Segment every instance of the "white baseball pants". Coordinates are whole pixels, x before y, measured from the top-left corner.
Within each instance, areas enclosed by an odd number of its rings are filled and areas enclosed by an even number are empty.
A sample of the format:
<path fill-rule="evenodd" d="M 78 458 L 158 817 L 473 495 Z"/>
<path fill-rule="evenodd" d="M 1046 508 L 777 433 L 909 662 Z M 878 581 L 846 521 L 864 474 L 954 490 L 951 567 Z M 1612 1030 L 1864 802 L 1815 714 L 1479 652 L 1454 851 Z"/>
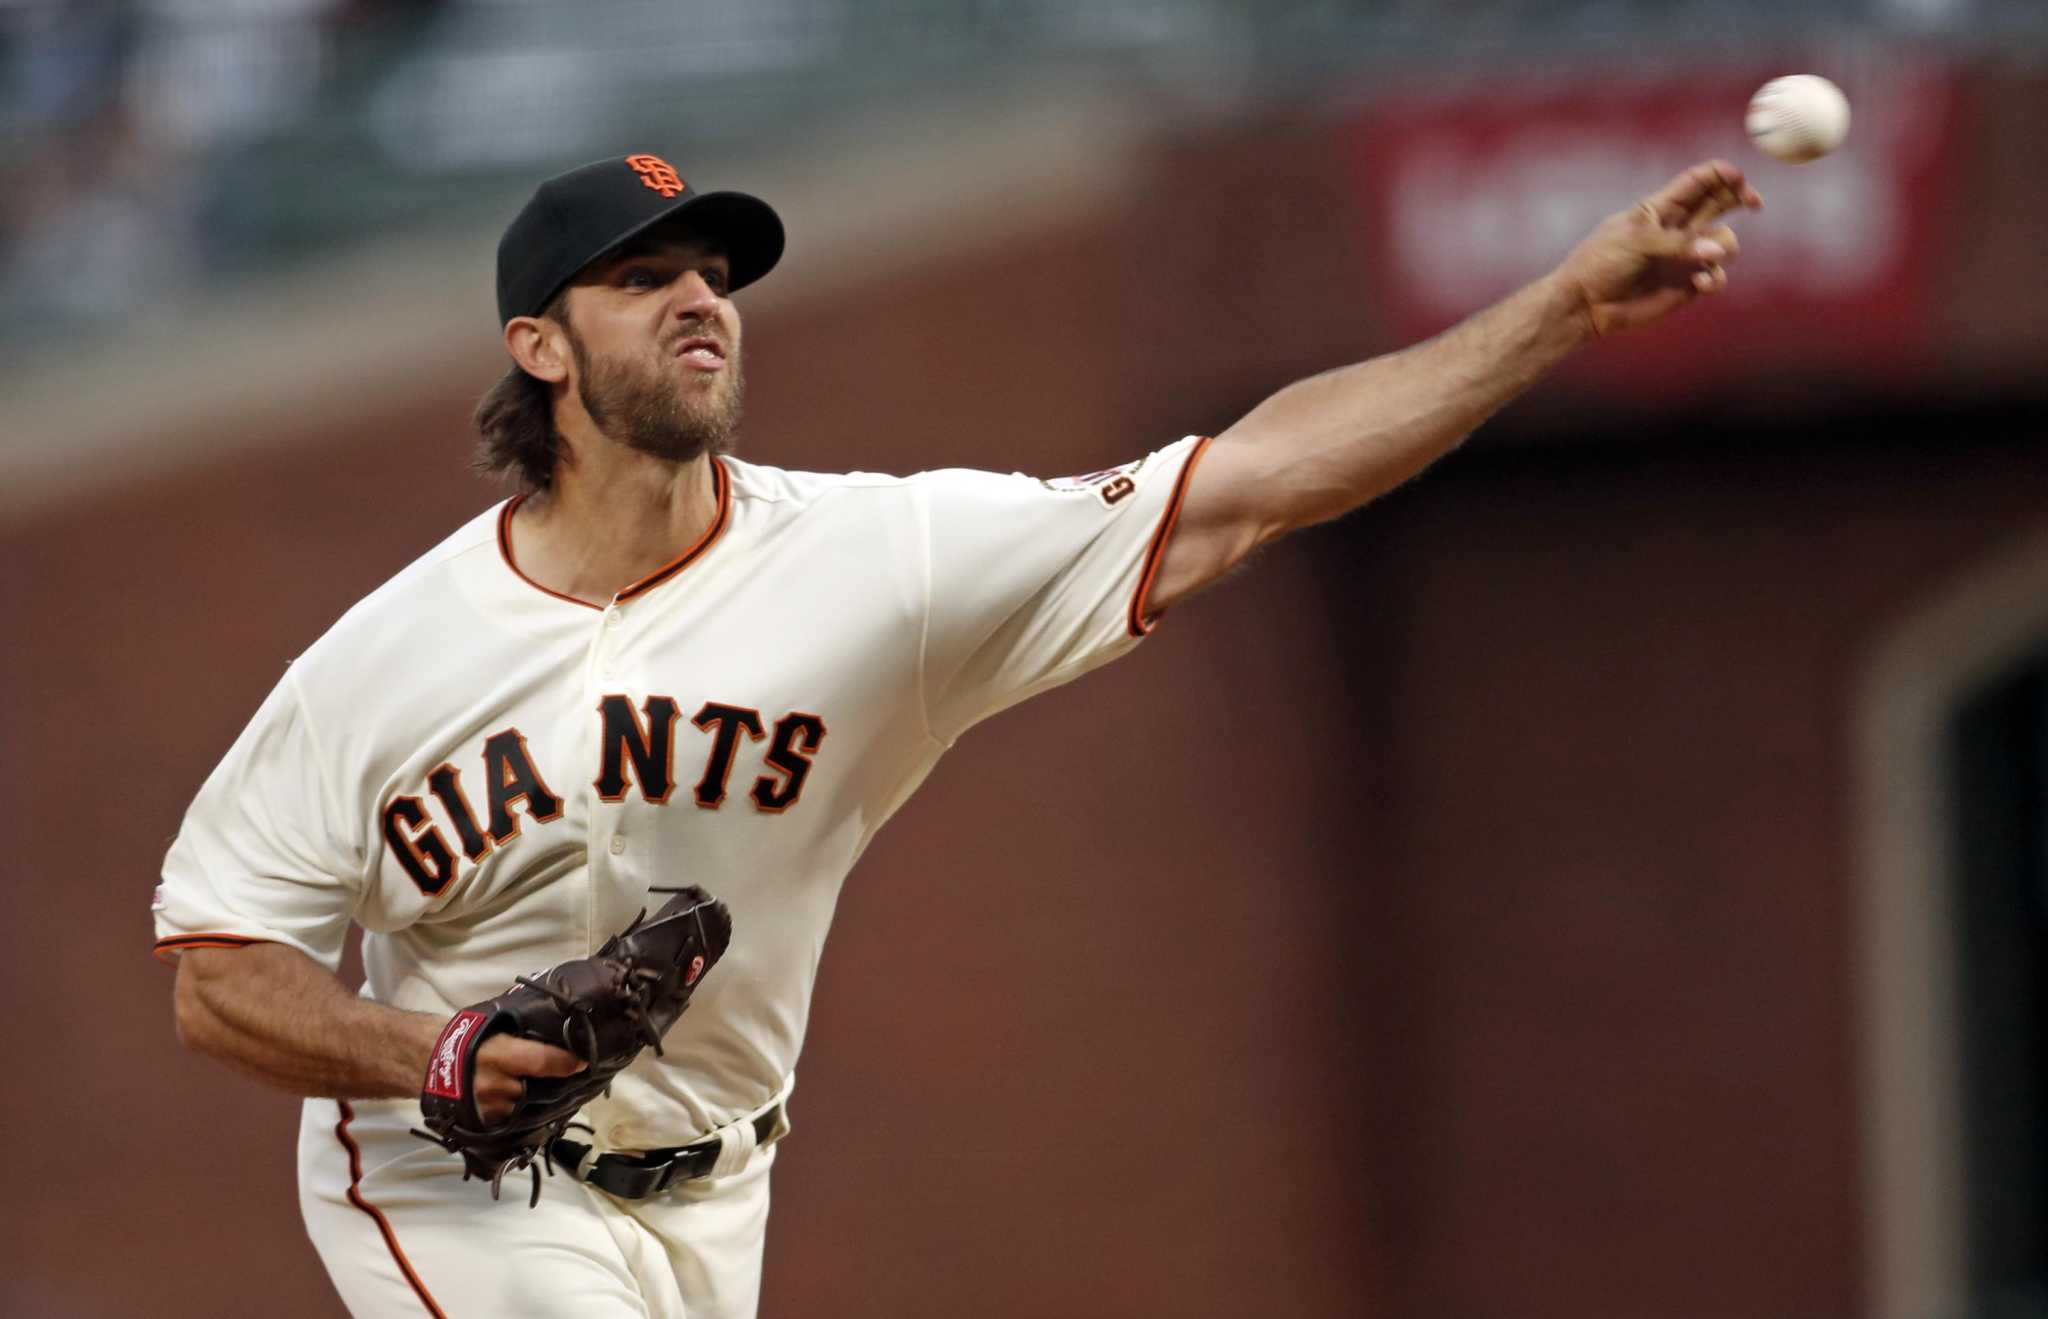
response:
<path fill-rule="evenodd" d="M 304 1104 L 299 1151 L 301 1207 L 308 1232 L 345 1304 L 357 1319 L 575 1316 L 586 1319 L 755 1319 L 758 1303 L 774 1145 L 757 1148 L 733 1174 L 685 1182 L 642 1200 L 621 1200 L 561 1174 L 543 1178 L 539 1206 L 529 1210 L 530 1173 L 509 1173 L 495 1202 L 485 1184 L 463 1180 L 460 1158 L 408 1133 L 421 1120 L 416 1100 L 346 1101 L 311 1099 Z"/>

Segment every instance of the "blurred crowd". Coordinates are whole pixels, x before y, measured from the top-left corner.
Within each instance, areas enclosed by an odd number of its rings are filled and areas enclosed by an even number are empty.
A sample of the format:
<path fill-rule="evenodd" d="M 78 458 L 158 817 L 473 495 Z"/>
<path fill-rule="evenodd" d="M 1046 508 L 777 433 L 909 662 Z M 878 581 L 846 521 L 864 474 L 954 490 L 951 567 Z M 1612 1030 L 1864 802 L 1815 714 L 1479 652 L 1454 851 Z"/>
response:
<path fill-rule="evenodd" d="M 225 195 L 238 171 L 223 167 L 238 150 L 260 151 L 313 114 L 337 71 L 337 55 L 351 34 L 367 27 L 394 29 L 405 18 L 431 7 L 426 0 L 129 0 L 125 3 L 0 0 L 0 244 L 0 307 L 41 329 L 116 320 L 156 298 L 202 280 L 231 259 L 236 226 L 217 222 L 234 209 Z"/>
<path fill-rule="evenodd" d="M 0 0 L 0 340 L 116 324 L 165 296 L 267 269 L 276 261 L 448 210 L 464 181 L 492 171 L 523 178 L 656 125 L 672 150 L 675 135 L 773 138 L 779 116 L 831 113 L 833 98 L 914 86 L 913 74 L 1036 55 L 1130 59 L 1197 48 L 1243 55 L 1265 41 L 1384 58 L 1394 31 L 1453 43 L 1471 30 L 1624 32 L 1721 17 L 1761 21 L 1782 7 L 1769 0 L 849 0 Z M 2039 6 L 2041 0 L 1805 0 L 1801 20 L 1950 24 L 1986 8 Z"/>

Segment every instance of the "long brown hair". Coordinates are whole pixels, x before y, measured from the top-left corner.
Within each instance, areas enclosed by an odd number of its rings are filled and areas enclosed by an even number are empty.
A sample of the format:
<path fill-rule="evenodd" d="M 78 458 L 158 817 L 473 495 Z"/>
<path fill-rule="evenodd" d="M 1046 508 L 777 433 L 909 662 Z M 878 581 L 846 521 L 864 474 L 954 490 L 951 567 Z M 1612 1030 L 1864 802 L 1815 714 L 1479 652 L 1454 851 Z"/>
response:
<path fill-rule="evenodd" d="M 472 468 L 491 477 L 513 476 L 528 493 L 549 489 L 561 451 L 561 438 L 553 423 L 550 385 L 514 365 L 483 395 L 472 416 L 480 439 L 472 458 Z M 566 292 L 557 294 L 539 315 L 562 322 L 565 318 Z"/>

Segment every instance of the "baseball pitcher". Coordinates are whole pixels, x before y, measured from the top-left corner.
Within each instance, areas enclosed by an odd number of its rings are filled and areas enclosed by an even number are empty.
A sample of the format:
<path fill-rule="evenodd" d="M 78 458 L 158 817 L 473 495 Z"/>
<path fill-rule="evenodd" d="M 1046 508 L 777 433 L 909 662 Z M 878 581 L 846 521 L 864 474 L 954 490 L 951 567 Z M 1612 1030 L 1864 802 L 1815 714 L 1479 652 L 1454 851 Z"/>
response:
<path fill-rule="evenodd" d="M 1577 349 L 1723 290 L 1738 245 L 1725 217 L 1761 202 L 1733 165 L 1703 163 L 1601 224 L 1548 275 L 1427 343 L 1290 384 L 1213 438 L 1186 437 L 1104 473 L 1047 481 L 961 469 L 899 476 L 794 472 L 735 458 L 745 363 L 737 293 L 773 269 L 785 245 L 782 221 L 754 196 L 696 189 L 662 158 L 639 153 L 595 162 L 543 182 L 500 241 L 496 297 L 510 369 L 479 406 L 480 466 L 515 477 L 521 493 L 479 514 L 347 612 L 288 669 L 194 799 L 165 863 L 155 909 L 158 955 L 176 964 L 176 1024 L 185 1044 L 305 1099 L 298 1155 L 303 1219 L 338 1291 L 356 1315 L 742 1318 L 756 1313 L 769 1192 L 820 953 L 842 882 L 873 837 L 959 736 L 983 718 L 1127 653 L 1175 606 L 1276 537 L 1344 514 L 1408 479 Z M 350 924 L 363 927 L 367 982 L 353 994 L 335 976 Z"/>

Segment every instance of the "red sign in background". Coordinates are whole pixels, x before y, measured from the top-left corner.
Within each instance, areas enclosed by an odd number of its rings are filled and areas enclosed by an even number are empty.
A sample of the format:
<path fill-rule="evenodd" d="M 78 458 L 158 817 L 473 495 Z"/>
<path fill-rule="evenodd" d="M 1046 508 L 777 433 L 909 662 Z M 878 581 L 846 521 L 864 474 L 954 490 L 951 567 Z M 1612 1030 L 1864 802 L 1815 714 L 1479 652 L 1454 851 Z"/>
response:
<path fill-rule="evenodd" d="M 1954 175 L 1947 158 L 1957 116 L 1956 77 L 1924 57 L 1867 53 L 1735 70 L 1572 71 L 1384 95 L 1359 112 L 1351 145 L 1387 323 L 1404 342 L 1432 334 L 1546 271 L 1607 214 L 1626 207 L 1692 162 L 1719 156 L 1740 164 L 1765 197 L 1765 210 L 1735 220 L 1744 248 L 1727 293 L 1673 321 L 1625 336 L 1574 362 L 1568 378 L 1681 397 L 1735 378 L 1895 375 L 1929 363 L 1935 347 L 1931 314 Z M 1807 166 L 1785 166 L 1756 151 L 1742 128 L 1748 96 L 1768 78 L 1790 71 L 1818 71 L 1842 84 L 1854 110 L 1849 141 L 1835 154 Z"/>

